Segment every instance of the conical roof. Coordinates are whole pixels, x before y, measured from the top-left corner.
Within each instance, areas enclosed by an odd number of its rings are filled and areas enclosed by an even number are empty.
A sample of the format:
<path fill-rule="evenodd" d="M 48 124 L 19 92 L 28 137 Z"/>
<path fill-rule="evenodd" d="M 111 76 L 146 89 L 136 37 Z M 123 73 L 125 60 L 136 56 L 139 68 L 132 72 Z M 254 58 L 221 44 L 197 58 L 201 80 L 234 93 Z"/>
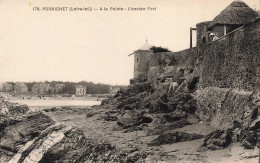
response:
<path fill-rule="evenodd" d="M 251 8 L 243 2 L 241 1 L 234 1 L 222 11 L 219 15 L 215 17 L 211 23 L 209 24 L 209 28 L 211 28 L 217 24 L 227 24 L 238 25 L 242 25 L 247 24 L 254 21 L 257 17 L 259 17 L 257 13 Z"/>
<path fill-rule="evenodd" d="M 146 42 L 143 46 L 141 46 L 138 50 L 146 51 L 150 51 L 150 48 L 153 46 L 151 45 L 150 44 Z"/>

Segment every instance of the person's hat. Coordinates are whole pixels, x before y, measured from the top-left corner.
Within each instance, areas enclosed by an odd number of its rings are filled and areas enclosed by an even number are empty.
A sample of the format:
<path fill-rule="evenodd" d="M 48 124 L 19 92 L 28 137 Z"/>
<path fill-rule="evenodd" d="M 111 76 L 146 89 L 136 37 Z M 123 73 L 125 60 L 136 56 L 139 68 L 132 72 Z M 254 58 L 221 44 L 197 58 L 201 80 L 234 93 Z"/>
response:
<path fill-rule="evenodd" d="M 209 37 L 210 36 L 215 36 L 215 34 L 214 33 L 210 33 Z"/>

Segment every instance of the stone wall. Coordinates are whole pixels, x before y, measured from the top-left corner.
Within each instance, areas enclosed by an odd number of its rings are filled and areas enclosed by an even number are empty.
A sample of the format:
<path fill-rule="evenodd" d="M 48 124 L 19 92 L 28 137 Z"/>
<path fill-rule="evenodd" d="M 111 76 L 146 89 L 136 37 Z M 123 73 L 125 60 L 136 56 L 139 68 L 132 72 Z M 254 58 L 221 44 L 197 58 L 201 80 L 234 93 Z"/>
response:
<path fill-rule="evenodd" d="M 135 65 L 135 76 L 146 73 L 148 76 L 148 80 L 153 81 L 163 74 L 167 73 L 170 74 L 174 74 L 176 70 L 181 68 L 188 71 L 193 68 L 200 77 L 200 87 L 204 88 L 208 87 L 231 88 L 237 88 L 242 90 L 251 91 L 260 88 L 260 18 L 250 24 L 243 26 L 213 42 L 207 43 L 206 44 L 201 42 L 198 47 L 177 52 L 172 52 L 150 53 L 149 58 L 141 59 L 145 62 Z M 205 29 L 207 26 L 207 22 L 201 25 L 201 38 L 205 33 Z M 145 57 L 141 54 L 137 54 L 140 58 Z"/>
<path fill-rule="evenodd" d="M 251 91 L 239 91 L 231 89 L 213 87 L 209 87 L 204 89 L 195 91 L 194 97 L 197 102 L 197 106 L 196 115 L 199 117 L 201 121 L 211 123 L 209 124 L 216 127 L 225 128 L 230 128 L 237 123 L 241 124 L 240 128 L 247 128 L 251 123 L 255 113 L 259 106 L 255 101 L 259 100 L 259 96 L 254 95 Z"/>
<path fill-rule="evenodd" d="M 153 52 L 147 51 L 137 51 L 136 53 L 135 51 L 134 58 L 134 78 L 138 78 L 138 77 L 143 75 L 147 75 L 148 71 L 150 56 L 150 54 Z"/>
<path fill-rule="evenodd" d="M 249 90 L 253 90 L 260 85 L 260 23 L 260 19 L 259 19 L 252 23 L 242 27 L 227 35 L 215 41 L 208 44 L 202 51 L 203 60 L 198 64 L 201 66 L 200 71 L 200 86 L 205 87 L 213 86 L 223 88 L 236 88 L 251 91 Z"/>
<path fill-rule="evenodd" d="M 148 75 L 148 79 L 149 81 L 153 81 L 157 80 L 158 77 L 162 75 L 168 76 L 172 76 L 176 73 L 177 69 L 183 69 L 185 72 L 194 69 L 197 58 L 197 52 L 196 48 L 191 48 L 193 49 L 187 49 L 182 51 L 176 52 L 166 52 L 152 53 L 150 56 L 149 68 Z"/>
<path fill-rule="evenodd" d="M 199 48 L 203 48 L 209 41 L 210 43 L 209 33 L 207 29 L 208 27 L 208 23 L 209 25 L 210 21 L 205 21 L 207 22 L 203 22 L 199 23 L 196 25 L 197 29 L 197 43 L 196 47 Z"/>
<path fill-rule="evenodd" d="M 195 66 L 196 61 L 198 57 L 197 48 L 193 48 L 191 49 L 186 49 L 175 53 L 174 56 L 176 61 L 176 65 L 179 67 L 188 68 L 194 68 Z"/>
<path fill-rule="evenodd" d="M 197 56 L 196 52 L 197 54 L 196 48 L 191 48 L 193 49 L 187 49 L 177 52 L 164 52 L 152 53 L 150 56 L 150 67 L 157 66 L 168 66 L 185 67 L 193 67 L 195 62 L 196 61 L 194 61 Z"/>

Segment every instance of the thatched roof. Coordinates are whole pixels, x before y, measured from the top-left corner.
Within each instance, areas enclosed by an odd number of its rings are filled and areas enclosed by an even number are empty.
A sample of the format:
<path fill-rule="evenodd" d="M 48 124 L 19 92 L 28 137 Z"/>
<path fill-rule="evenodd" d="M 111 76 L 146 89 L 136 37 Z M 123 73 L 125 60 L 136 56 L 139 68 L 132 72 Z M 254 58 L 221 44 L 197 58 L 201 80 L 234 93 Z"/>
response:
<path fill-rule="evenodd" d="M 219 24 L 227 24 L 238 25 L 242 25 L 247 24 L 253 21 L 258 17 L 259 17 L 257 13 L 242 1 L 234 1 L 222 11 L 219 15 L 215 17 L 211 23 L 209 24 L 209 28 L 211 28 L 216 25 Z"/>

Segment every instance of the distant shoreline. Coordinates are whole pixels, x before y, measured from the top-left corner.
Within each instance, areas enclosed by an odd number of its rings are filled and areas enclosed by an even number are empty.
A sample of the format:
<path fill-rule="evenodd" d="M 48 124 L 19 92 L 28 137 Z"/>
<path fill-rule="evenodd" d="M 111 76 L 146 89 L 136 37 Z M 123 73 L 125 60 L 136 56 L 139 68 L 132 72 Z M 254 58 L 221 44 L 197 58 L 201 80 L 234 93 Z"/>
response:
<path fill-rule="evenodd" d="M 95 99 L 71 99 L 65 98 L 63 99 L 8 99 L 6 100 L 13 103 L 17 103 L 21 105 L 26 105 L 31 108 L 40 109 L 50 108 L 55 107 L 81 107 L 79 108 L 86 107 L 90 107 L 94 105 L 99 105 L 101 104 L 101 100 Z"/>
<path fill-rule="evenodd" d="M 107 98 L 111 96 L 112 95 L 106 94 L 88 94 L 84 96 L 80 96 L 59 94 L 52 95 L 46 94 L 17 94 L 4 92 L 0 92 L 0 96 L 2 96 L 6 99 L 11 100 L 66 100 L 78 100 L 91 101 L 102 100 Z"/>

